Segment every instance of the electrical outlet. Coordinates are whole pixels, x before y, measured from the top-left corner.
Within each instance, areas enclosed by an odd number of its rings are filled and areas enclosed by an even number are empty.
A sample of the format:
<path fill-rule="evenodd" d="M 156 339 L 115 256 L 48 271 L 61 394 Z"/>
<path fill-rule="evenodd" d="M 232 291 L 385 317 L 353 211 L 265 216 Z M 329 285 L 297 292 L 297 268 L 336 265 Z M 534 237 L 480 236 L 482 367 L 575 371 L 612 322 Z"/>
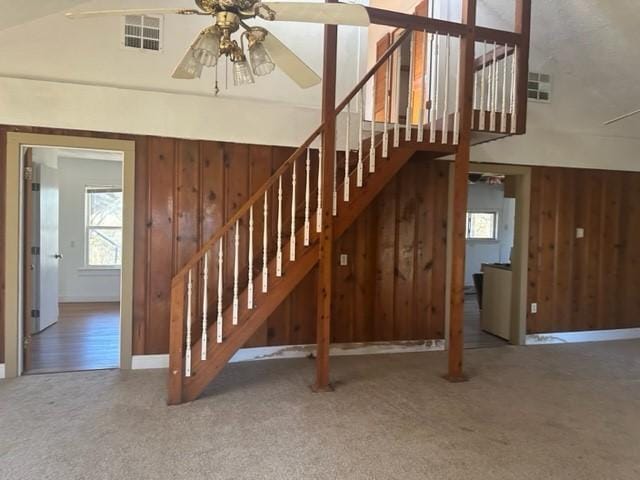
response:
<path fill-rule="evenodd" d="M 348 264 L 348 255 L 346 254 L 341 254 L 340 257 L 340 266 L 347 266 Z"/>
<path fill-rule="evenodd" d="M 537 312 L 537 303 L 531 303 L 531 312 L 532 314 L 536 314 Z"/>

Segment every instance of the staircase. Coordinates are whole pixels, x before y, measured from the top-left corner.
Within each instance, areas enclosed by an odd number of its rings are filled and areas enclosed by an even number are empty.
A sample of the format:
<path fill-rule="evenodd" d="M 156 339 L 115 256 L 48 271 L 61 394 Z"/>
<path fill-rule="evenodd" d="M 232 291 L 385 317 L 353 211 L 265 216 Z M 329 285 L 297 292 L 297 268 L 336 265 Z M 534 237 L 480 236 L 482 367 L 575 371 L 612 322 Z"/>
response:
<path fill-rule="evenodd" d="M 334 240 L 341 236 L 417 151 L 430 151 L 434 158 L 455 153 L 460 135 L 460 80 L 454 67 L 460 65 L 460 49 L 455 48 L 456 37 L 435 33 L 427 35 L 407 29 L 402 33 L 352 91 L 336 108 L 337 127 L 336 136 L 341 147 L 336 159 L 333 178 L 322 178 L 323 153 L 317 146 L 325 132 L 322 124 L 197 252 L 172 280 L 168 404 L 178 404 L 196 399 L 233 356 L 252 336 L 319 261 L 319 239 L 322 232 L 322 208 L 332 208 Z M 484 134 L 483 141 L 516 133 L 516 47 L 494 45 L 493 52 L 485 52 L 474 68 L 474 129 Z M 416 61 L 423 61 L 422 89 L 408 88 L 405 112 L 400 108 L 401 48 L 411 48 L 410 80 Z M 424 58 L 414 59 L 413 50 L 420 41 L 425 46 Z M 332 198 L 322 198 L 325 182 L 333 182 Z M 425 108 L 413 113 L 416 95 Z M 371 112 L 377 112 L 374 119 L 364 119 L 367 106 Z"/>

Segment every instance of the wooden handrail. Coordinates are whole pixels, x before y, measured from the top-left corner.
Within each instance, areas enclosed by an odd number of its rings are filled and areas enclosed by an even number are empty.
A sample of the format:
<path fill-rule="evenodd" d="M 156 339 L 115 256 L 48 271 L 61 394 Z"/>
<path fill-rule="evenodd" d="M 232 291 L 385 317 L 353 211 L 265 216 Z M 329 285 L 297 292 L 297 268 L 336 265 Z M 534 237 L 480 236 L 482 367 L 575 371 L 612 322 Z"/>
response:
<path fill-rule="evenodd" d="M 485 67 L 490 66 L 493 62 L 493 50 L 487 52 L 486 56 L 482 55 L 476 58 L 474 62 L 474 71 L 480 71 Z M 507 57 L 513 53 L 516 48 L 510 44 L 506 50 L 504 45 L 499 45 L 495 48 L 496 54 L 496 61 L 499 61 Z"/>
<path fill-rule="evenodd" d="M 284 174 L 297 158 L 299 158 L 320 134 L 324 129 L 324 122 L 310 135 L 307 139 L 274 173 L 239 209 L 223 226 L 219 228 L 213 236 L 206 242 L 202 246 L 192 257 L 173 277 L 173 283 L 183 281 L 186 274 L 197 264 L 207 251 L 211 249 L 220 238 L 234 227 L 236 222 L 249 212 L 250 208 L 264 197 L 265 192 L 277 182 L 280 176 Z M 357 94 L 378 70 L 390 56 L 403 42 L 412 31 L 406 29 L 391 46 L 385 52 L 376 63 L 358 83 L 355 87 L 338 106 L 334 112 L 337 116 Z"/>
<path fill-rule="evenodd" d="M 189 270 L 195 266 L 208 250 L 212 248 L 219 239 L 233 227 L 237 221 L 247 214 L 251 207 L 262 198 L 267 190 L 277 182 L 280 176 L 284 174 L 294 161 L 299 158 L 324 129 L 324 124 L 321 124 L 311 135 L 274 173 L 262 186 L 256 193 L 254 193 L 224 225 L 218 229 L 216 233 L 193 255 L 192 260 L 189 261 L 174 275 L 173 282 L 182 280 Z"/>

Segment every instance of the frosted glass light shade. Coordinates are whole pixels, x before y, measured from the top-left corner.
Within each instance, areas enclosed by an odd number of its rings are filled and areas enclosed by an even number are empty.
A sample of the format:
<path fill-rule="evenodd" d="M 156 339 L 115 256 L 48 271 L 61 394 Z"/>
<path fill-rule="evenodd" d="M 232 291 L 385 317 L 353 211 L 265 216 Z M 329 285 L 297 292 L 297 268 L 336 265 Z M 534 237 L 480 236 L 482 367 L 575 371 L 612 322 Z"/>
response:
<path fill-rule="evenodd" d="M 220 53 L 220 39 L 221 35 L 220 30 L 216 27 L 211 27 L 202 32 L 198 37 L 192 46 L 193 56 L 201 65 L 209 67 L 215 66 Z"/>
<path fill-rule="evenodd" d="M 193 55 L 193 51 L 189 49 L 183 58 L 174 71 L 172 77 L 178 79 L 191 79 L 200 78 L 203 69 L 203 65 L 196 60 Z"/>
<path fill-rule="evenodd" d="M 265 48 L 262 42 L 258 41 L 251 46 L 249 50 L 249 56 L 253 72 L 256 76 L 264 76 L 274 71 L 275 65 L 271 57 Z"/>
<path fill-rule="evenodd" d="M 251 84 L 255 83 L 251 70 L 247 61 L 245 60 L 239 60 L 234 62 L 233 69 L 233 77 L 235 86 L 240 86 L 246 84 Z"/>

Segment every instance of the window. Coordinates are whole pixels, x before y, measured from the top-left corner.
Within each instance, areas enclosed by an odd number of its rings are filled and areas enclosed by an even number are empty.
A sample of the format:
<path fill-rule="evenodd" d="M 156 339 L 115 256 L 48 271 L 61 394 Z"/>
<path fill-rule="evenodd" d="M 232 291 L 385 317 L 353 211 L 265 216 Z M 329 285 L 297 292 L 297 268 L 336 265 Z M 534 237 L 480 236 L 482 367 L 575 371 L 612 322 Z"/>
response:
<path fill-rule="evenodd" d="M 467 229 L 466 238 L 468 239 L 483 240 L 497 240 L 497 212 L 467 212 Z"/>
<path fill-rule="evenodd" d="M 528 79 L 528 98 L 532 100 L 539 101 L 547 103 L 550 102 L 551 80 L 551 76 L 548 74 L 530 72 Z"/>
<path fill-rule="evenodd" d="M 124 34 L 124 43 L 125 47 L 134 48 L 144 50 L 159 51 L 161 47 L 161 18 L 142 15 L 125 15 Z"/>
<path fill-rule="evenodd" d="M 122 222 L 123 202 L 121 189 L 112 187 L 86 187 L 86 202 L 86 232 L 85 237 L 86 265 L 90 267 L 119 267 L 121 263 L 122 241 Z"/>

